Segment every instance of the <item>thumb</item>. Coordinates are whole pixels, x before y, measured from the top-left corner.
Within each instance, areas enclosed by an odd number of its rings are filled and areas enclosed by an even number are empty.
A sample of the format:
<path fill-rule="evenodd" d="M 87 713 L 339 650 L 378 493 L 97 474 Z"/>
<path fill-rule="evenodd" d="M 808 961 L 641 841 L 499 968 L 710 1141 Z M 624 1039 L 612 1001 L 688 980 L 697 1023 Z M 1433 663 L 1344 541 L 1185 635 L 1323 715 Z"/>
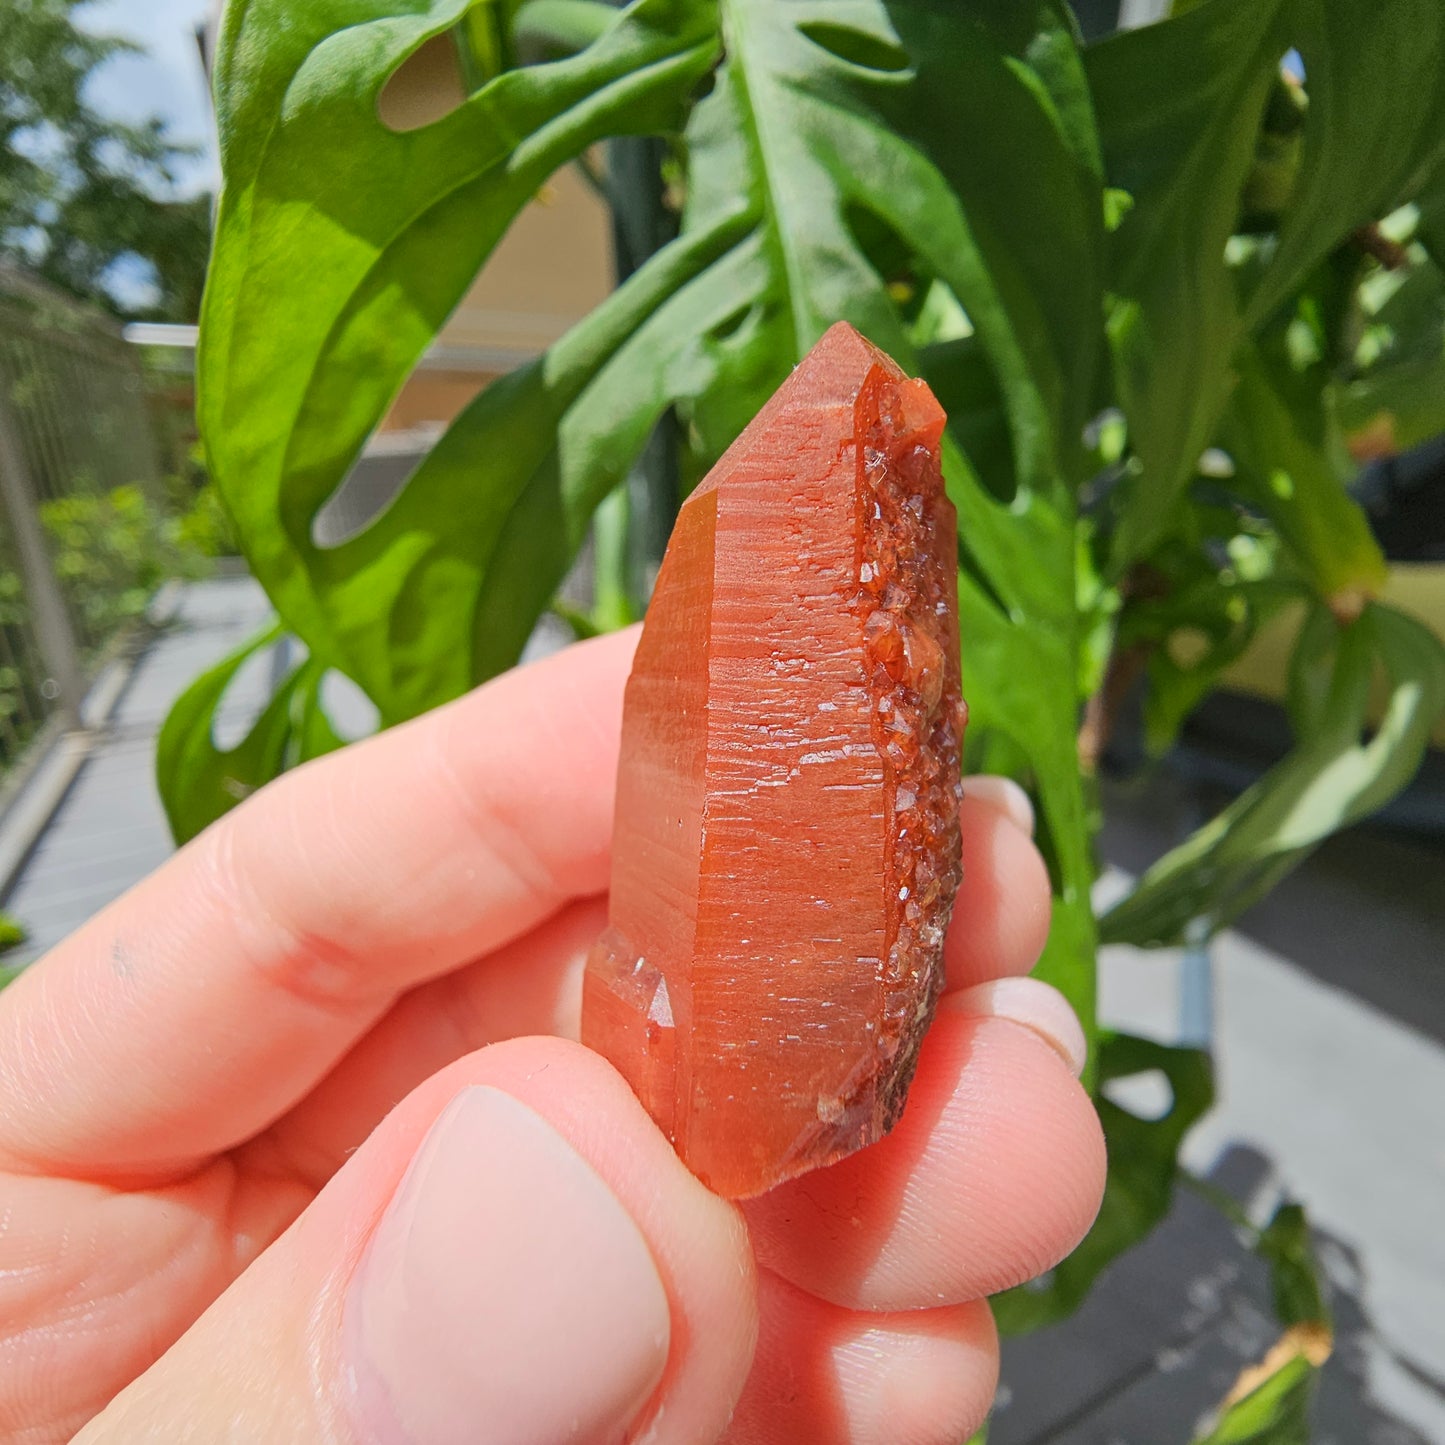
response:
<path fill-rule="evenodd" d="M 552 1039 L 524 1039 L 483 1049 L 429 1080 L 392 1113 L 295 1223 L 146 1374 L 129 1386 L 78 1438 L 81 1442 L 223 1441 L 345 1445 L 551 1445 L 555 1442 L 615 1442 L 647 1428 L 657 1445 L 698 1445 L 722 1434 L 751 1362 L 757 1320 L 751 1255 L 740 1216 L 690 1176 L 612 1068 L 579 1046 Z"/>

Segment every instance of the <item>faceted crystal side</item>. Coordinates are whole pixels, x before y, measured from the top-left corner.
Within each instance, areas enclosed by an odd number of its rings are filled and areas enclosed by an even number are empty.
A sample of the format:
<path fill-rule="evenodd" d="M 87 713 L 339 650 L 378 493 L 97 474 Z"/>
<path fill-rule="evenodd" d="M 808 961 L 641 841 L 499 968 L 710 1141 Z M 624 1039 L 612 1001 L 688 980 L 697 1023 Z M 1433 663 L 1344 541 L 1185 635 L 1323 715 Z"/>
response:
<path fill-rule="evenodd" d="M 685 504 L 661 570 L 626 696 L 609 928 L 588 959 L 582 1039 L 614 1061 L 695 1174 L 722 1195 L 744 1198 L 874 1141 L 896 1121 L 940 984 L 942 938 L 958 877 L 957 802 L 959 699 L 954 522 L 935 459 L 943 415 L 928 392 L 846 326 L 836 326 L 807 357 Z"/>
<path fill-rule="evenodd" d="M 592 950 L 583 982 L 583 1037 L 618 1068 L 663 1130 L 673 1138 L 679 1068 L 687 1066 L 688 1050 L 677 1046 L 678 1030 L 690 1027 L 690 961 L 694 953 L 706 783 L 708 665 L 717 508 L 715 496 L 691 500 L 678 520 L 654 589 L 653 614 L 668 624 L 644 629 L 624 697 L 624 736 L 614 826 L 609 927 Z M 658 985 L 665 989 L 666 1013 L 657 1007 Z"/>
<path fill-rule="evenodd" d="M 937 452 L 945 417 L 922 381 L 895 381 L 878 371 L 872 375 L 858 399 L 855 431 L 864 440 L 859 458 L 859 611 L 863 619 L 873 710 L 873 733 L 887 772 L 888 838 L 884 893 L 888 914 L 886 957 L 880 969 L 882 997 L 878 1042 L 879 1133 L 888 1132 L 901 1114 L 924 1032 L 944 982 L 942 948 L 961 874 L 958 810 L 961 799 L 960 751 L 966 711 L 960 695 L 955 512 L 944 491 Z"/>
<path fill-rule="evenodd" d="M 584 1011 L 590 1036 L 609 1039 L 608 1054 L 663 1132 L 672 1138 L 675 1130 L 677 1036 L 669 986 L 662 972 L 636 951 L 634 944 L 618 931 L 609 927 L 591 950 L 584 982 Z"/>
<path fill-rule="evenodd" d="M 886 911 L 881 897 L 886 860 L 885 770 L 874 743 L 861 620 L 852 604 L 857 574 L 855 402 L 878 357 L 854 332 L 829 333 L 709 475 L 718 511 L 710 661 L 706 815 L 692 984 L 691 1091 L 679 1104 L 675 1142 L 681 1155 L 704 1182 L 732 1198 L 752 1194 L 855 1149 L 875 1135 L 875 1074 L 870 1037 L 879 1015 L 878 960 L 886 954 Z"/>

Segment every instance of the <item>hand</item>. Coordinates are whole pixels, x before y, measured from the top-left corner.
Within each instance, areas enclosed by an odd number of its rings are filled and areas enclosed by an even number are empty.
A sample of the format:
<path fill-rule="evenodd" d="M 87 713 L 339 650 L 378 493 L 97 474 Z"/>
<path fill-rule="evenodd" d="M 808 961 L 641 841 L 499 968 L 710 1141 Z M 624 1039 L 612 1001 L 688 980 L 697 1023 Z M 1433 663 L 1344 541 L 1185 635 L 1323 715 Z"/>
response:
<path fill-rule="evenodd" d="M 17 1442 L 180 1442 L 547 1445 L 638 1437 L 664 1445 L 873 1445 L 961 1441 L 984 1415 L 994 1387 L 997 1348 L 983 1296 L 1048 1268 L 1078 1240 L 1098 1207 L 1104 1168 L 1100 1131 L 1073 1071 L 1083 1038 L 1061 997 L 1025 975 L 1046 935 L 1050 892 L 1021 801 L 993 779 L 974 782 L 962 809 L 966 873 L 948 946 L 949 985 L 900 1125 L 883 1143 L 738 1209 L 710 1194 L 686 1171 L 611 1066 L 576 1043 L 581 962 L 603 923 L 622 689 L 635 637 L 622 634 L 501 678 L 458 703 L 304 768 L 254 796 L 0 994 L 0 1437 Z"/>

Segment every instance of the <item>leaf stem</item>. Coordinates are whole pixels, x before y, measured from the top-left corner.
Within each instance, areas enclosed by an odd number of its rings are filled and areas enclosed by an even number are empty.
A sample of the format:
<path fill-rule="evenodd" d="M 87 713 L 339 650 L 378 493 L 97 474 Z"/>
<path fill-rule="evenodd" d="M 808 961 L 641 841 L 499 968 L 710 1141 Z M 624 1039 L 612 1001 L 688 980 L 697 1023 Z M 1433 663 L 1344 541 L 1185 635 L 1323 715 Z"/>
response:
<path fill-rule="evenodd" d="M 629 538 L 631 508 L 627 483 L 624 479 L 598 506 L 593 523 L 594 565 L 594 603 L 592 621 L 599 631 L 612 631 L 630 624 L 635 618 L 629 587 Z"/>

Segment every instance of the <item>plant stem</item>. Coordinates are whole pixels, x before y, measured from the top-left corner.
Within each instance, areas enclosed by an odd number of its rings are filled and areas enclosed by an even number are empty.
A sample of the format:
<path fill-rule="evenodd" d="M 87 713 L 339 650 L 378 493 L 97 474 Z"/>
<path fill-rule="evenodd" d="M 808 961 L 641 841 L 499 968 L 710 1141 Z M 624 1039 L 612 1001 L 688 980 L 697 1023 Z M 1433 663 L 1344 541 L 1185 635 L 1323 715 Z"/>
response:
<path fill-rule="evenodd" d="M 594 604 L 592 621 L 600 631 L 611 631 L 630 624 L 635 618 L 629 579 L 628 539 L 630 516 L 629 486 L 624 482 L 614 489 L 597 508 L 593 524 L 594 566 Z"/>
<path fill-rule="evenodd" d="M 633 137 L 611 140 L 607 146 L 607 185 L 613 206 L 613 233 L 617 281 L 621 283 L 678 234 L 678 215 L 666 205 L 663 166 L 667 153 L 666 143 L 654 137 Z M 669 411 L 661 418 L 625 481 L 629 499 L 626 521 L 627 583 L 634 615 L 642 614 L 680 505 L 676 418 Z"/>

